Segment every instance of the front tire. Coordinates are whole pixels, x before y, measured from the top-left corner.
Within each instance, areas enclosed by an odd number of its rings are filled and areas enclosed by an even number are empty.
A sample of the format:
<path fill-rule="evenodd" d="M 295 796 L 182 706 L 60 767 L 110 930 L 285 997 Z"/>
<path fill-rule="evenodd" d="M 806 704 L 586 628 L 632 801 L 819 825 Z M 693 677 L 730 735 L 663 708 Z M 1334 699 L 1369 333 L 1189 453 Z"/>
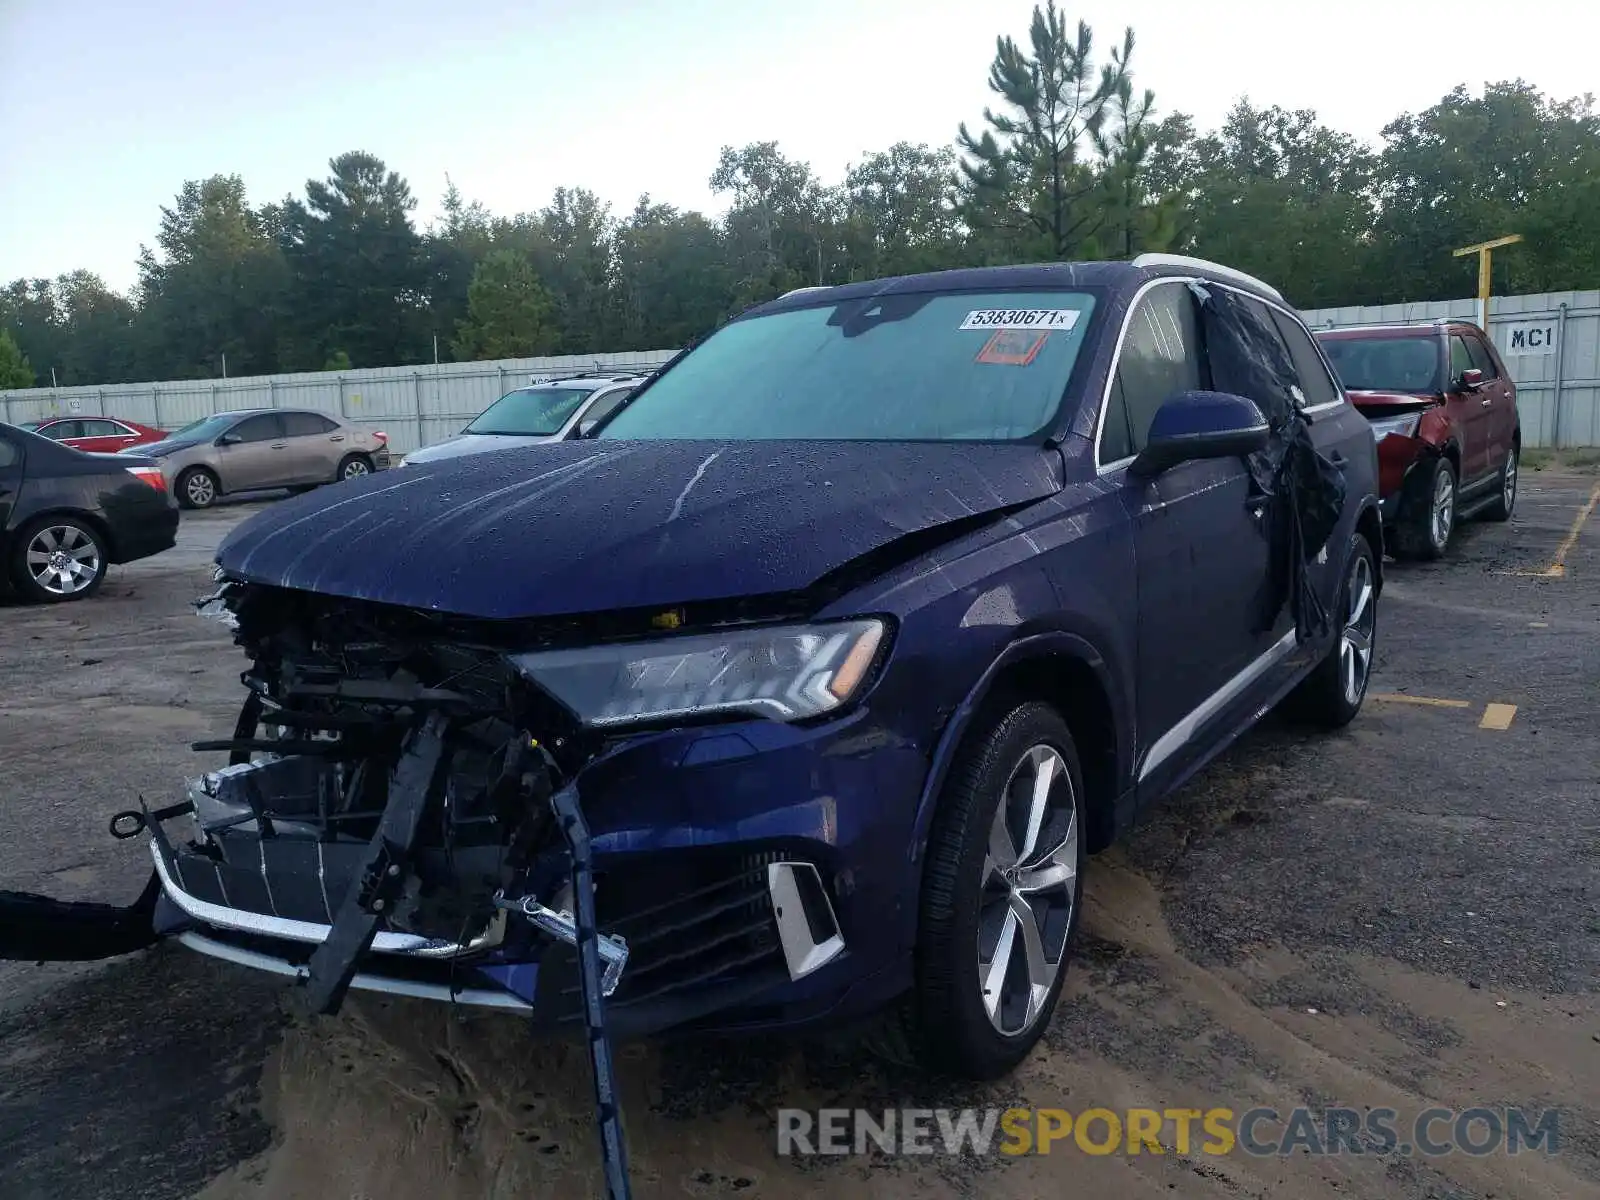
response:
<path fill-rule="evenodd" d="M 1407 484 L 1395 530 L 1396 556 L 1421 561 L 1432 561 L 1441 558 L 1446 551 L 1456 524 L 1458 489 L 1457 473 L 1451 461 L 1442 455 L 1432 459 L 1425 469 L 1417 471 Z"/>
<path fill-rule="evenodd" d="M 1338 637 L 1326 656 L 1291 695 L 1288 711 L 1293 716 L 1324 729 L 1338 729 L 1348 724 L 1360 711 L 1368 688 L 1376 643 L 1378 596 L 1376 558 L 1365 536 L 1354 534 L 1336 611 L 1339 615 Z"/>
<path fill-rule="evenodd" d="M 212 506 L 221 492 L 220 482 L 214 473 L 203 467 L 194 467 L 183 472 L 176 482 L 176 495 L 181 506 L 190 509 L 205 509 Z"/>
<path fill-rule="evenodd" d="M 1061 716 L 1047 704 L 1031 701 L 996 710 L 967 740 L 939 796 L 924 867 L 913 992 L 895 1018 L 897 1054 L 929 1071 L 974 1080 L 994 1079 L 1009 1073 L 1032 1049 L 1050 1023 L 1064 981 L 1067 955 L 1080 915 L 1085 854 L 1085 803 L 1080 765 L 1071 733 Z"/>
<path fill-rule="evenodd" d="M 1509 520 L 1514 510 L 1517 494 L 1519 468 L 1520 446 L 1514 443 L 1500 471 L 1498 496 L 1485 510 L 1483 515 L 1486 520 L 1501 522 Z"/>
<path fill-rule="evenodd" d="M 87 598 L 101 588 L 108 565 L 107 551 L 103 537 L 93 526 L 77 518 L 51 515 L 24 527 L 14 544 L 10 572 L 14 585 L 26 599 L 41 603 L 56 603 Z"/>

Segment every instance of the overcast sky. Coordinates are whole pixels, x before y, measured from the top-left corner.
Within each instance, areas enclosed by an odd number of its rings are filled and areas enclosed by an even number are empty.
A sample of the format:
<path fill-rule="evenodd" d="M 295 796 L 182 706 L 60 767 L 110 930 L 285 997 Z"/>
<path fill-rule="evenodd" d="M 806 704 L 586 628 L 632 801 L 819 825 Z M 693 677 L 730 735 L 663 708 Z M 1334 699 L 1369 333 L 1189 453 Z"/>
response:
<path fill-rule="evenodd" d="M 587 186 L 625 212 L 642 192 L 683 207 L 718 208 L 705 183 L 723 145 L 771 139 L 833 182 L 853 160 L 899 140 L 947 144 L 961 120 L 980 120 L 996 34 L 1026 37 L 1030 0 L 452 0 L 0 0 L 0 282 L 87 267 L 121 290 L 134 283 L 136 254 L 184 179 L 240 173 L 254 202 L 278 199 L 326 173 L 327 159 L 350 148 L 374 152 L 411 181 L 421 225 L 436 214 L 447 171 L 464 193 L 502 214 L 543 207 L 556 185 Z M 1454 86 L 1521 76 L 1558 98 L 1600 89 L 1593 0 L 1511 4 L 1276 0 L 1086 0 L 1063 7 L 1070 20 L 1088 19 L 1102 48 L 1134 26 L 1136 84 L 1154 89 L 1162 112 L 1185 111 L 1210 128 L 1236 99 L 1316 109 L 1326 121 L 1374 142 L 1394 114 L 1426 107 Z"/>

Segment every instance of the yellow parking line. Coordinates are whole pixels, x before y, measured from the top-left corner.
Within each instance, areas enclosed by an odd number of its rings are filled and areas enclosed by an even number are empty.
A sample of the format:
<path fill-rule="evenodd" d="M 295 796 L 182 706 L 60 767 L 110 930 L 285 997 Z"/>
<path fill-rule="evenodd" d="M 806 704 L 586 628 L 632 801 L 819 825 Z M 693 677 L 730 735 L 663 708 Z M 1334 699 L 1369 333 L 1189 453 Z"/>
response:
<path fill-rule="evenodd" d="M 1510 728 L 1518 707 L 1513 704 L 1497 703 L 1488 703 L 1479 725 L 1480 729 L 1504 731 Z"/>
<path fill-rule="evenodd" d="M 1375 701 L 1452 708 L 1471 708 L 1471 701 L 1433 698 L 1394 693 L 1395 694 L 1371 694 L 1368 698 Z"/>
<path fill-rule="evenodd" d="M 1558 546 L 1550 566 L 1542 571 L 1515 571 L 1508 574 L 1530 577 L 1559 578 L 1565 575 L 1565 558 L 1575 544 L 1584 525 L 1600 502 L 1600 482 L 1592 490 L 1589 499 L 1577 514 L 1567 534 Z"/>

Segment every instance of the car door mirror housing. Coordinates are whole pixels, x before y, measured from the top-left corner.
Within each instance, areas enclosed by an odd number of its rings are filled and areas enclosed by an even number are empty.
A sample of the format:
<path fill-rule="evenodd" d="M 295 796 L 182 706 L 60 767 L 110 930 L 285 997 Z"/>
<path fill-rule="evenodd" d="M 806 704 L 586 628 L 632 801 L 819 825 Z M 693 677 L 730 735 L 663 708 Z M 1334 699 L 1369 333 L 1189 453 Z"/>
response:
<path fill-rule="evenodd" d="M 228 432 L 221 435 L 217 440 L 217 445 L 222 446 L 226 446 L 240 444 L 243 440 L 241 436 L 234 432 Z"/>
<path fill-rule="evenodd" d="M 1482 370 L 1477 368 L 1469 368 L 1462 371 L 1458 381 L 1461 390 L 1470 391 L 1475 390 L 1484 382 L 1484 375 Z"/>
<path fill-rule="evenodd" d="M 580 421 L 576 428 L 575 434 L 576 438 L 583 439 L 589 437 L 599 424 L 599 418 L 594 418 Z"/>
<path fill-rule="evenodd" d="M 1241 395 L 1207 391 L 1186 391 L 1173 396 L 1160 406 L 1151 422 L 1147 444 L 1128 467 L 1129 474 L 1149 479 L 1185 461 L 1238 457 L 1263 449 L 1269 440 L 1269 426 L 1257 403 Z"/>

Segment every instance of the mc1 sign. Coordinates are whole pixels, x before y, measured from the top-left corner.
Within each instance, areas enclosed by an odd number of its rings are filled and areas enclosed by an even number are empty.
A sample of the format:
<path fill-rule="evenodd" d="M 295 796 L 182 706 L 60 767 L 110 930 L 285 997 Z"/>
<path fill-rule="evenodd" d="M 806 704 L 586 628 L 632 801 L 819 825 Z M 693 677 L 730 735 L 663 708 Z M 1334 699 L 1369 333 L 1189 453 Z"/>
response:
<path fill-rule="evenodd" d="M 1497 345 L 1502 355 L 1547 355 L 1555 352 L 1557 339 L 1557 322 L 1550 320 L 1507 322 L 1499 325 L 1498 330 Z"/>

